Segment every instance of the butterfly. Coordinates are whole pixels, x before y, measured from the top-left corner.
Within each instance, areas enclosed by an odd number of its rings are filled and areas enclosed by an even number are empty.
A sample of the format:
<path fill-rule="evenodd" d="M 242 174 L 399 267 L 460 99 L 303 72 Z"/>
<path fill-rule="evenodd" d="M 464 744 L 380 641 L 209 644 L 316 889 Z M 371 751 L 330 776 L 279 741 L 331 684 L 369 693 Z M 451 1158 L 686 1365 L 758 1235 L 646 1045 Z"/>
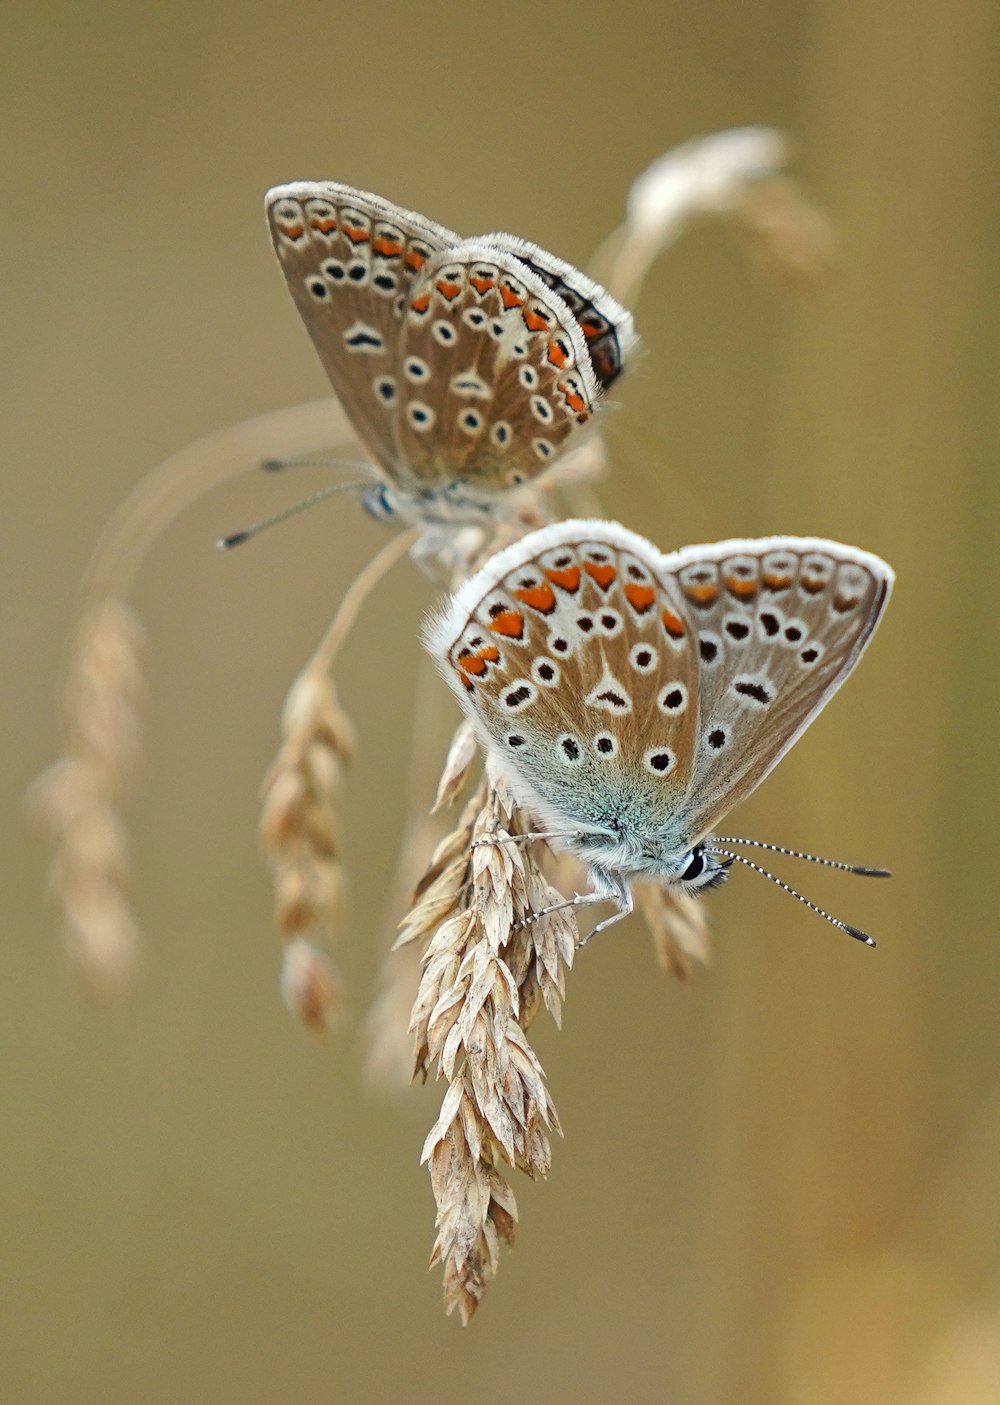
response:
<path fill-rule="evenodd" d="M 727 813 L 758 786 L 856 666 L 884 611 L 895 578 L 888 564 L 872 554 L 831 541 L 783 536 L 688 547 L 670 554 L 615 522 L 571 520 L 536 530 L 490 558 L 425 625 L 425 643 L 518 802 L 538 819 L 542 837 L 557 839 L 588 867 L 594 892 L 568 900 L 569 907 L 613 900 L 618 908 L 595 932 L 632 911 L 631 880 L 654 880 L 698 891 L 722 882 L 734 861 L 758 867 L 712 840 L 710 832 Z M 807 903 L 850 934 L 873 944 L 867 935 Z M 858 872 L 885 872 L 819 861 Z"/>
<path fill-rule="evenodd" d="M 380 517 L 397 514 L 419 522 L 476 522 L 497 514 L 508 492 L 533 481 L 578 441 L 611 386 L 627 366 L 638 345 L 630 314 L 605 290 L 570 265 L 527 241 L 503 233 L 467 239 L 381 197 L 334 182 L 298 182 L 272 188 L 265 199 L 272 241 L 291 294 L 348 419 L 374 460 L 381 484 L 367 495 L 366 505 Z"/>

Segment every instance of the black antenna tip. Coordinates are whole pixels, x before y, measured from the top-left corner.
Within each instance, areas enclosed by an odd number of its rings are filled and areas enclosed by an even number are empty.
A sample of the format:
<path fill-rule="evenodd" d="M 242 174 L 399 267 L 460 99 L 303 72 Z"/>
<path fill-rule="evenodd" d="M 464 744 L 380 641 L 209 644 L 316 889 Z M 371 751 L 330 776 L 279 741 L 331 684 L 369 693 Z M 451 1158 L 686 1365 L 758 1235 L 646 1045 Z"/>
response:
<path fill-rule="evenodd" d="M 852 872 L 861 876 L 886 877 L 892 877 L 891 871 L 885 868 L 878 867 L 854 866 Z"/>
<path fill-rule="evenodd" d="M 237 546 L 249 539 L 252 534 L 247 530 L 241 530 L 223 537 L 217 540 L 216 545 L 217 549 L 225 551 Z"/>
<path fill-rule="evenodd" d="M 849 924 L 843 923 L 844 928 L 849 935 L 869 947 L 874 949 L 877 945 L 873 937 L 862 930 L 855 927 Z"/>

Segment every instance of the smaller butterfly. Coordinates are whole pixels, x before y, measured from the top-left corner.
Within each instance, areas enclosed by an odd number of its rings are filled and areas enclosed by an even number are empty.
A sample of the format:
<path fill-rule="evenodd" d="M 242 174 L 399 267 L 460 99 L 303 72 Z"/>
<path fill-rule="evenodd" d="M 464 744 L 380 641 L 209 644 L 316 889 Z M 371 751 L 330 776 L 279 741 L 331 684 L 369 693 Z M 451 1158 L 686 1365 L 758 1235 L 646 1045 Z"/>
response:
<path fill-rule="evenodd" d="M 883 614 L 895 576 L 879 557 L 827 540 L 787 537 L 729 541 L 662 554 L 647 539 L 615 523 L 575 520 L 541 528 L 493 556 L 425 626 L 425 643 L 521 805 L 536 817 L 544 833 L 587 864 L 594 892 L 568 900 L 567 907 L 613 900 L 618 908 L 595 932 L 632 911 L 631 880 L 651 879 L 698 891 L 720 884 L 734 861 L 758 868 L 723 845 L 740 841 L 713 840 L 709 831 L 762 781 L 854 669 Z M 807 903 L 848 933 L 873 945 L 868 935 Z M 817 860 L 858 873 L 885 872 Z"/>
<path fill-rule="evenodd" d="M 377 515 L 399 514 L 419 522 L 477 522 L 496 514 L 509 491 L 534 481 L 580 439 L 608 389 L 626 367 L 637 346 L 631 315 L 605 290 L 570 265 L 525 240 L 501 233 L 467 239 L 373 194 L 333 182 L 295 182 L 269 190 L 265 202 L 272 241 L 290 291 L 348 419 L 373 458 L 382 483 L 365 500 Z"/>

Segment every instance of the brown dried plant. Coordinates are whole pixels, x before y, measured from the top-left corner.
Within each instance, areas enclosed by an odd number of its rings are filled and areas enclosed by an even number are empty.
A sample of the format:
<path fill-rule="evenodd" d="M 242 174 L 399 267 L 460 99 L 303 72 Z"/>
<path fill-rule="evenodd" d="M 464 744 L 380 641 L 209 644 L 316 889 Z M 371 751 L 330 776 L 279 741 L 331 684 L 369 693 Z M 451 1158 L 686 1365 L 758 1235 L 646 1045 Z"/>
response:
<path fill-rule="evenodd" d="M 120 807 L 140 749 L 139 707 L 141 691 L 140 628 L 128 605 L 110 596 L 86 612 L 79 622 L 74 666 L 66 689 L 66 755 L 37 778 L 28 794 L 29 812 L 57 844 L 50 872 L 50 884 L 60 908 L 67 954 L 88 987 L 98 995 L 119 995 L 130 985 L 137 962 L 138 932 L 125 889 L 127 866 L 124 832 Z"/>
<path fill-rule="evenodd" d="M 275 892 L 275 921 L 285 945 L 281 982 L 282 994 L 290 1010 L 314 1033 L 326 1033 L 336 1021 L 342 1002 L 339 978 L 321 946 L 337 935 L 343 918 L 344 875 L 339 859 L 338 822 L 335 805 L 343 767 L 355 748 L 353 726 L 338 702 L 331 674 L 334 661 L 365 597 L 417 538 L 416 529 L 394 537 L 359 575 L 345 596 L 328 631 L 287 695 L 282 721 L 283 742 L 263 782 L 260 836 L 272 870 Z"/>
<path fill-rule="evenodd" d="M 107 525 L 87 570 L 72 638 L 63 694 L 64 755 L 37 778 L 26 796 L 29 816 L 48 832 L 55 846 L 49 881 L 59 908 L 68 954 L 87 985 L 99 995 L 121 994 L 133 984 L 141 945 L 138 926 L 128 899 L 128 870 L 122 811 L 141 752 L 141 628 L 128 602 L 134 581 L 148 553 L 177 516 L 209 490 L 285 450 L 304 455 L 347 440 L 346 420 L 330 399 L 259 417 L 191 444 L 151 471 L 125 500 Z"/>
<path fill-rule="evenodd" d="M 512 1243 L 517 1215 L 515 1197 L 503 1170 L 515 1167 L 533 1178 L 546 1176 L 551 1163 L 550 1132 L 560 1132 L 558 1118 L 526 1031 L 543 1004 L 559 1023 L 566 970 L 572 965 L 577 932 L 568 910 L 534 920 L 532 915 L 561 900 L 540 869 L 546 847 L 541 841 L 508 842 L 531 831 L 500 777 L 484 778 L 457 826 L 440 844 L 415 895 L 415 906 L 404 922 L 398 945 L 416 942 L 423 946 L 421 978 L 411 1019 L 415 1075 L 425 1078 L 432 1069 L 448 1084 L 439 1116 L 425 1142 L 421 1159 L 428 1164 L 437 1208 L 437 1236 L 430 1262 L 443 1264 L 446 1311 L 457 1308 L 467 1324 L 497 1269 L 500 1243 Z"/>
<path fill-rule="evenodd" d="M 708 218 L 723 219 L 748 235 L 758 260 L 771 276 L 796 291 L 808 290 L 821 280 L 832 264 L 835 242 L 830 222 L 807 197 L 798 182 L 784 174 L 793 154 L 789 140 L 777 130 L 756 127 L 720 132 L 671 149 L 642 172 L 629 189 L 625 222 L 603 244 L 595 259 L 595 274 L 626 306 L 634 303 L 652 263 L 696 221 Z"/>
<path fill-rule="evenodd" d="M 657 958 L 662 968 L 681 982 L 690 981 L 695 964 L 706 965 L 710 957 L 710 940 L 702 903 L 694 894 L 665 885 L 642 882 L 634 884 L 634 892 L 651 933 Z"/>

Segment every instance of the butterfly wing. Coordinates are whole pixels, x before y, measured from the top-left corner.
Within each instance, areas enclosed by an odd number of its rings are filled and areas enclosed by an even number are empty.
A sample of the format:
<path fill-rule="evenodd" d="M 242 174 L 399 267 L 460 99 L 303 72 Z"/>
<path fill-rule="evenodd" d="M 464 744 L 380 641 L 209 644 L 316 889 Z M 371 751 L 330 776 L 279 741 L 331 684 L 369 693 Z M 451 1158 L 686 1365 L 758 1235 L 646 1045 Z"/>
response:
<path fill-rule="evenodd" d="M 506 235 L 464 242 L 451 231 L 369 193 L 342 184 L 300 182 L 273 188 L 265 200 L 272 240 L 291 294 L 353 428 L 392 483 L 421 495 L 450 496 L 454 506 L 469 498 L 477 508 L 505 489 L 534 479 L 579 438 L 605 387 L 621 372 L 636 343 L 630 315 L 604 290 L 569 265 L 525 242 Z"/>
<path fill-rule="evenodd" d="M 275 187 L 266 195 L 266 211 L 273 245 L 291 294 L 334 389 L 355 431 L 379 464 L 395 478 L 401 466 L 396 431 L 396 346 L 403 320 L 403 309 L 414 281 L 433 254 L 461 242 L 458 235 L 375 195 L 335 182 L 298 182 Z"/>
<path fill-rule="evenodd" d="M 515 257 L 480 241 L 468 241 L 433 257 L 411 287 L 398 347 L 399 372 L 397 434 L 406 471 L 419 483 L 450 483 L 459 491 L 467 484 L 490 493 L 534 479 L 568 446 L 593 414 L 600 392 L 581 329 L 565 304 L 541 279 Z"/>
<path fill-rule="evenodd" d="M 683 803 L 697 748 L 697 661 L 687 633 L 676 626 L 683 607 L 672 583 L 665 588 L 655 570 L 661 556 L 644 538 L 606 522 L 567 522 L 535 532 L 495 556 L 456 596 L 428 633 L 428 643 L 465 710 L 515 783 L 520 795 L 554 825 L 609 833 L 658 834 L 665 815 Z"/>
<path fill-rule="evenodd" d="M 566 522 L 531 534 L 495 556 L 456 596 L 428 632 L 428 645 L 480 734 L 520 785 L 521 794 L 553 822 L 660 841 L 668 852 L 683 854 L 766 775 L 854 668 L 878 621 L 892 588 L 892 571 L 875 556 L 830 542 L 790 538 L 728 542 L 663 556 L 645 539 L 611 522 Z"/>
<path fill-rule="evenodd" d="M 600 285 L 576 268 L 530 242 L 512 235 L 499 233 L 487 236 L 487 242 L 512 254 L 535 273 L 569 308 L 583 333 L 597 380 L 604 393 L 627 368 L 639 347 L 631 313 Z"/>
<path fill-rule="evenodd" d="M 778 537 L 689 548 L 664 558 L 661 574 L 680 594 L 693 649 L 697 648 L 699 661 L 699 734 L 689 788 L 676 822 L 691 844 L 704 835 L 767 775 L 855 668 L 885 609 L 895 576 L 882 559 L 852 547 L 817 539 Z"/>

